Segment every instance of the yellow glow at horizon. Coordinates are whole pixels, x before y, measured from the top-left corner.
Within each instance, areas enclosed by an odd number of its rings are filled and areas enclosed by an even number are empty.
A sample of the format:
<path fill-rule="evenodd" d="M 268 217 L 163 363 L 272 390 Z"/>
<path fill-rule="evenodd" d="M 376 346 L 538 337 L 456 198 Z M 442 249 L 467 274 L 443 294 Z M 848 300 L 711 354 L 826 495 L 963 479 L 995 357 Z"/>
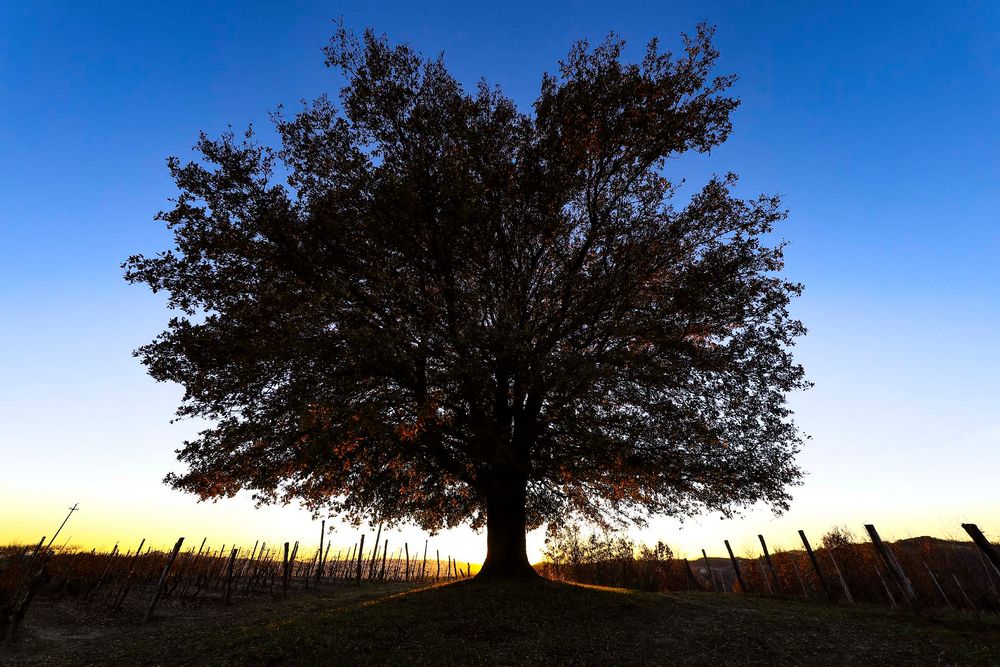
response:
<path fill-rule="evenodd" d="M 185 537 L 185 548 L 198 547 L 204 537 L 208 546 L 217 549 L 224 545 L 252 548 L 257 540 L 272 544 L 300 541 L 300 553 L 311 553 L 319 546 L 320 526 L 307 512 L 289 507 L 254 508 L 248 500 L 241 498 L 203 504 L 188 496 L 161 488 L 145 498 L 32 498 L 29 488 L 12 494 L 10 489 L 0 489 L 0 543 L 35 543 L 43 536 L 50 538 L 66 514 L 68 505 L 79 500 L 81 509 L 72 516 L 54 544 L 58 546 L 67 542 L 82 549 L 108 550 L 117 542 L 121 550 L 133 549 L 144 537 L 153 548 L 168 548 L 180 535 Z M 700 558 L 702 548 L 711 556 L 726 556 L 723 540 L 728 539 L 736 555 L 758 555 L 761 549 L 756 535 L 763 534 L 771 551 L 802 548 L 796 531 L 803 528 L 814 547 L 832 526 L 845 526 L 860 540 L 867 540 L 862 524 L 874 523 L 884 539 L 893 540 L 924 535 L 967 540 L 960 523 L 976 522 L 988 536 L 1000 534 L 1000 510 L 983 508 L 960 516 L 934 516 L 930 507 L 901 511 L 862 512 L 842 504 L 801 510 L 793 504 L 792 510 L 776 519 L 769 511 L 755 510 L 740 518 L 701 517 L 680 522 L 669 519 L 653 519 L 647 528 L 628 530 L 633 539 L 650 545 L 660 539 L 672 548 L 677 557 Z M 390 555 L 408 543 L 412 559 L 422 558 L 426 539 L 430 563 L 439 552 L 443 563 L 449 555 L 462 563 L 481 564 L 486 552 L 486 535 L 463 527 L 431 536 L 414 527 L 383 530 L 380 549 L 388 539 Z M 365 525 L 358 528 L 329 520 L 325 541 L 330 544 L 330 558 L 354 546 L 363 532 L 367 552 L 374 543 L 376 528 Z M 541 561 L 544 548 L 544 531 L 540 529 L 528 534 L 528 552 L 533 563 Z"/>

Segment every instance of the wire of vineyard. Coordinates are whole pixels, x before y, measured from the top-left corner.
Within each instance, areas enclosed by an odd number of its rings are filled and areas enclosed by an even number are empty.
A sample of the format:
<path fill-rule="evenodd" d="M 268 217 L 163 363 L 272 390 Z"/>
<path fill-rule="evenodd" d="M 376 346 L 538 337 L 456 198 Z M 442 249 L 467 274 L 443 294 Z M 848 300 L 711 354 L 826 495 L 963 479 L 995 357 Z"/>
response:
<path fill-rule="evenodd" d="M 779 550 L 767 550 L 763 535 L 758 549 L 740 556 L 679 558 L 662 541 L 653 546 L 637 545 L 624 533 L 584 533 L 578 525 L 570 524 L 548 532 L 542 571 L 547 577 L 580 583 L 655 591 L 692 591 L 742 592 L 846 604 L 879 604 L 897 607 L 939 607 L 976 612 L 1000 613 L 1000 572 L 989 553 L 972 542 L 921 537 L 880 544 L 884 552 L 873 542 L 860 540 L 847 528 L 836 528 L 824 534 L 815 549 Z"/>
<path fill-rule="evenodd" d="M 230 604 L 241 599 L 285 597 L 310 588 L 338 583 L 387 582 L 434 582 L 469 577 L 470 568 L 424 543 L 411 550 L 409 543 L 390 545 L 388 539 L 381 541 L 380 530 L 372 547 L 366 549 L 364 536 L 351 548 L 300 549 L 299 543 L 255 543 L 252 547 L 232 545 L 186 544 L 181 537 L 172 549 L 151 548 L 144 539 L 129 548 L 116 544 L 110 552 L 82 551 L 75 548 L 52 548 L 44 546 L 44 538 L 34 545 L 0 545 L 0 644 L 11 645 L 33 599 L 40 597 L 71 599 L 87 614 L 125 615 L 144 623 L 151 618 L 157 605 Z"/>

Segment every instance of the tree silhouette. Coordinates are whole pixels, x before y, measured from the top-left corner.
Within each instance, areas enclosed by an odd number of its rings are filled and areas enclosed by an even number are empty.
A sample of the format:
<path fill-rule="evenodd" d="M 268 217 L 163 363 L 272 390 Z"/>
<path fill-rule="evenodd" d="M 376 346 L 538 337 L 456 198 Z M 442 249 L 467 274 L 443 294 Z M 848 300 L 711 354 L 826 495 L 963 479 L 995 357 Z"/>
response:
<path fill-rule="evenodd" d="M 214 499 L 249 489 L 260 503 L 299 501 L 316 511 L 438 529 L 466 523 L 487 529 L 488 552 L 482 576 L 528 574 L 525 530 L 574 515 L 599 522 L 716 510 L 727 512 L 760 501 L 782 510 L 800 474 L 792 459 L 802 441 L 784 399 L 807 382 L 788 350 L 804 329 L 786 310 L 801 286 L 782 279 L 782 244 L 768 245 L 765 238 L 784 215 L 777 197 L 736 198 L 733 175 L 715 178 L 678 206 L 666 160 L 688 151 L 706 152 L 726 140 L 736 99 L 724 96 L 734 77 L 713 77 L 712 30 L 701 25 L 676 58 L 651 41 L 640 63 L 622 62 L 623 42 L 612 36 L 596 47 L 577 42 L 554 75 L 545 75 L 532 111 L 525 112 L 485 82 L 467 93 L 439 59 L 425 59 L 407 45 L 393 45 L 368 29 L 360 38 L 341 26 L 325 51 L 328 65 L 344 73 L 340 109 L 323 96 L 291 118 L 275 114 L 281 149 L 258 144 L 252 131 L 198 141 L 199 162 L 168 161 L 180 194 L 159 218 L 173 231 L 174 247 L 153 257 L 133 256 L 124 265 L 127 280 L 166 292 L 176 315 L 159 337 L 136 352 L 154 378 L 186 388 L 178 415 L 205 417 L 214 424 L 177 452 L 187 471 L 166 476 L 172 486 Z"/>

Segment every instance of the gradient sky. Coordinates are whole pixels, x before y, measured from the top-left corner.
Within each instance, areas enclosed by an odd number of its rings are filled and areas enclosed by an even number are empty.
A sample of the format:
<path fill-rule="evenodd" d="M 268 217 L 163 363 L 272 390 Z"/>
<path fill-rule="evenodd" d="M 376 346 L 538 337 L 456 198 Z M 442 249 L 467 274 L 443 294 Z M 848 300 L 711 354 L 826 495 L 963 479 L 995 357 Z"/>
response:
<path fill-rule="evenodd" d="M 780 234 L 790 242 L 786 275 L 807 285 L 794 310 L 810 329 L 797 352 L 816 388 L 792 398 L 802 429 L 811 436 L 799 460 L 807 475 L 789 513 L 779 519 L 758 510 L 738 519 L 657 520 L 637 538 L 665 541 L 683 553 L 722 552 L 725 537 L 741 552 L 763 531 L 774 544 L 794 546 L 798 527 L 818 536 L 835 523 L 860 532 L 862 522 L 874 522 L 886 536 L 959 535 L 961 521 L 976 521 L 991 536 L 1000 535 L 1000 413 L 999 210 L 1000 177 L 1000 2 L 712 3 L 319 3 L 0 2 L 0 542 L 36 539 L 53 531 L 72 502 L 82 506 L 58 541 L 101 545 L 147 537 L 163 545 L 182 535 L 198 541 L 316 540 L 319 528 L 298 508 L 254 510 L 246 498 L 201 505 L 159 483 L 176 465 L 172 450 L 198 426 L 169 423 L 181 389 L 152 382 L 130 352 L 160 331 L 168 316 L 160 297 L 123 282 L 119 265 L 129 254 L 165 249 L 169 237 L 153 216 L 174 192 L 164 164 L 167 155 L 187 157 L 198 134 L 254 124 L 270 139 L 267 111 L 338 88 L 320 53 L 338 15 L 359 30 L 368 24 L 433 56 L 442 51 L 453 72 L 469 86 L 483 76 L 528 109 L 542 76 L 578 37 L 598 41 L 611 29 L 628 39 L 632 56 L 654 35 L 673 48 L 702 19 L 716 25 L 722 71 L 740 75 L 735 93 L 743 100 L 730 141 L 707 158 L 679 160 L 670 167 L 695 189 L 713 172 L 737 171 L 743 194 L 782 192 L 791 215 Z M 461 529 L 433 538 L 444 553 L 479 561 L 486 538 Z M 353 532 L 340 527 L 335 544 L 353 542 Z M 541 535 L 529 539 L 532 558 L 538 558 Z"/>

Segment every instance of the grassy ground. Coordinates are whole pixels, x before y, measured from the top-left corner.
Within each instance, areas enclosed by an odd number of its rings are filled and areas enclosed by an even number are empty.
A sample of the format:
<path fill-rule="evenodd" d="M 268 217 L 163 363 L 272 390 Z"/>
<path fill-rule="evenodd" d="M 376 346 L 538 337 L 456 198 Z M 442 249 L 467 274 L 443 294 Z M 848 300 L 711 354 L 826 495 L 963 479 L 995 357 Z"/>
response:
<path fill-rule="evenodd" d="M 20 652 L 0 654 L 0 660 L 28 664 L 298 665 L 333 664 L 654 664 L 658 665 L 745 664 L 845 665 L 1000 664 L 1000 625 L 994 620 L 910 614 L 875 608 L 836 607 L 735 595 L 701 594 L 655 594 L 583 587 L 546 581 L 537 586 L 518 584 L 489 585 L 469 581 L 418 590 L 403 584 L 340 585 L 310 592 L 284 602 L 248 603 L 228 609 L 206 608 L 179 611 L 165 608 L 159 618 L 147 626 L 116 625 L 83 634 L 53 630 L 27 637 Z"/>

